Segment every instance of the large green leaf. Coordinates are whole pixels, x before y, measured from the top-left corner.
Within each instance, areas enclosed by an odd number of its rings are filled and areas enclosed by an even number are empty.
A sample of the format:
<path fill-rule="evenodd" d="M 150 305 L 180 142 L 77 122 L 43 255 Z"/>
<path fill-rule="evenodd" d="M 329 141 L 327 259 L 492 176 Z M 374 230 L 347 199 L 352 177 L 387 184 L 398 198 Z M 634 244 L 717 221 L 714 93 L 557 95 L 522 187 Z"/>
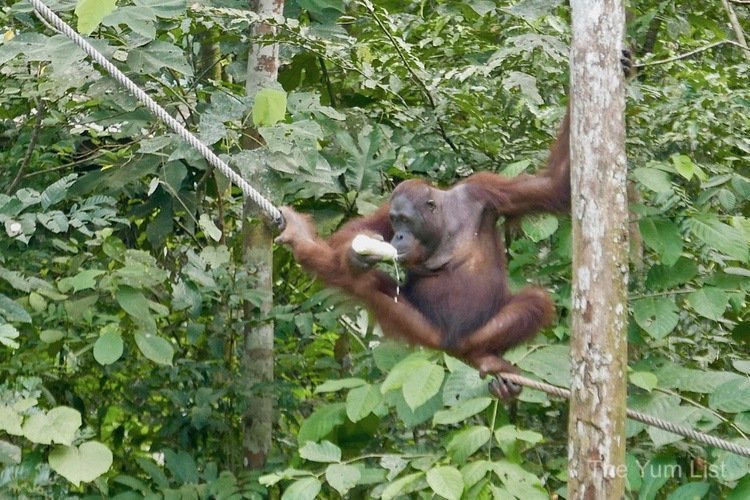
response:
<path fill-rule="evenodd" d="M 358 484 L 362 475 L 359 468 L 353 465 L 337 464 L 331 464 L 326 469 L 325 476 L 328 483 L 345 499 L 348 491 Z"/>
<path fill-rule="evenodd" d="M 305 459 L 316 462 L 328 463 L 339 462 L 341 459 L 342 453 L 340 448 L 329 441 L 323 441 L 319 443 L 308 441 L 299 449 L 300 456 Z"/>
<path fill-rule="evenodd" d="M 746 379 L 729 380 L 717 388 L 714 392 L 709 395 L 709 406 L 714 409 L 731 413 L 736 413 L 750 411 L 750 380 Z"/>
<path fill-rule="evenodd" d="M 640 184 L 658 193 L 667 193 L 672 191 L 672 185 L 670 177 L 668 173 L 658 169 L 643 167 L 634 169 L 633 174 Z"/>
<path fill-rule="evenodd" d="M 113 456 L 108 447 L 101 443 L 94 441 L 90 441 L 77 446 L 58 446 L 49 453 L 49 464 L 51 468 L 77 486 L 82 482 L 91 482 L 108 471 L 113 462 Z"/>
<path fill-rule="evenodd" d="M 77 30 L 83 34 L 87 35 L 94 31 L 103 19 L 115 9 L 116 4 L 116 0 L 79 0 L 74 12 L 78 17 Z"/>
<path fill-rule="evenodd" d="M 13 349 L 19 348 L 20 344 L 16 340 L 20 335 L 17 329 L 13 325 L 7 324 L 0 324 L 0 344 L 2 344 Z"/>
<path fill-rule="evenodd" d="M 721 319 L 729 303 L 729 296 L 723 290 L 713 287 L 705 287 L 688 295 L 687 299 L 691 306 L 701 315 L 707 318 L 715 320 Z"/>
<path fill-rule="evenodd" d="M 642 218 L 639 225 L 643 239 L 647 246 L 659 254 L 662 262 L 666 265 L 670 266 L 676 263 L 680 256 L 683 250 L 683 239 L 679 227 L 671 221 L 664 219 L 649 218 Z"/>
<path fill-rule="evenodd" d="M 75 436 L 76 432 L 80 427 L 82 422 L 80 413 L 75 409 L 63 406 L 53 408 L 53 409 L 46 413 L 37 413 L 32 415 L 26 419 L 23 425 L 23 432 L 25 437 L 31 441 L 36 443 L 45 444 L 57 443 L 67 445 L 71 444 Z"/>
<path fill-rule="evenodd" d="M 464 401 L 449 409 L 436 412 L 433 418 L 433 425 L 443 425 L 460 423 L 477 414 L 485 410 L 493 401 L 491 397 L 479 397 Z"/>
<path fill-rule="evenodd" d="M 444 371 L 442 367 L 436 364 L 431 363 L 421 367 L 414 371 L 408 379 L 404 383 L 402 387 L 404 398 L 409 407 L 413 410 L 422 405 L 438 393 L 442 384 L 444 377 Z"/>
<path fill-rule="evenodd" d="M 467 459 L 490 440 L 492 435 L 491 430 L 485 426 L 468 426 L 455 434 L 448 443 L 447 450 L 455 463 L 461 464 L 465 463 Z"/>
<path fill-rule="evenodd" d="M 506 460 L 502 460 L 494 463 L 494 470 L 510 494 L 517 498 L 526 500 L 547 499 L 548 497 L 539 478 L 526 470 L 516 463 L 512 463 Z"/>
<path fill-rule="evenodd" d="M 136 344 L 141 352 L 145 357 L 158 364 L 167 365 L 171 366 L 174 353 L 174 350 L 170 342 L 162 338 L 147 332 L 142 332 L 138 331 L 134 336 Z"/>
<path fill-rule="evenodd" d="M 283 500 L 315 500 L 322 487 L 321 483 L 317 478 L 309 477 L 294 482 L 285 490 L 281 498 Z"/>
<path fill-rule="evenodd" d="M 527 216 L 522 219 L 521 226 L 525 234 L 534 242 L 538 242 L 548 238 L 558 230 L 558 219 L 554 215 L 546 214 L 540 214 L 542 215 Z"/>
<path fill-rule="evenodd" d="M 343 423 L 346 419 L 346 403 L 333 403 L 319 408 L 304 421 L 300 427 L 297 438 L 300 447 L 309 441 L 317 442 L 329 434 L 334 428 Z"/>
<path fill-rule="evenodd" d="M 379 387 L 380 386 L 367 384 L 350 390 L 346 399 L 347 416 L 353 422 L 357 422 L 370 414 L 383 402 L 383 397 Z"/>
<path fill-rule="evenodd" d="M 653 337 L 657 339 L 663 338 L 673 331 L 677 325 L 679 317 L 677 311 L 677 306 L 672 299 L 665 297 L 658 297 L 654 298 L 646 298 L 638 300 L 633 303 L 633 314 L 637 324 Z"/>
<path fill-rule="evenodd" d="M 745 235 L 735 228 L 716 219 L 715 217 L 706 215 L 707 216 L 696 216 L 687 220 L 687 225 L 693 235 L 702 241 L 705 245 L 729 256 L 745 262 L 748 260 L 748 253 L 750 246 L 748 240 Z"/>
<path fill-rule="evenodd" d="M 108 365 L 113 363 L 121 357 L 124 349 L 124 344 L 119 331 L 111 330 L 103 333 L 97 340 L 94 345 L 93 354 L 96 361 L 102 365 Z"/>
<path fill-rule="evenodd" d="M 263 88 L 256 94 L 253 106 L 252 113 L 253 122 L 256 127 L 273 125 L 284 119 L 286 113 L 287 99 L 286 91 L 270 88 Z"/>
<path fill-rule="evenodd" d="M 443 498 L 451 500 L 459 500 L 464 490 L 464 483 L 462 474 L 455 467 L 449 466 L 438 466 L 427 471 L 426 478 L 429 485 L 435 493 Z"/>
<path fill-rule="evenodd" d="M 155 320 L 151 314 L 148 302 L 143 293 L 129 286 L 122 286 L 117 289 L 115 296 L 120 306 L 125 310 L 135 323 L 143 328 L 148 334 L 155 334 L 157 329 Z"/>
<path fill-rule="evenodd" d="M 8 297 L 1 293 L 0 294 L 0 317 L 4 317 L 6 322 L 32 323 L 31 317 L 22 306 Z"/>
<path fill-rule="evenodd" d="M 146 46 L 133 49 L 129 52 L 127 60 L 128 64 L 134 71 L 144 74 L 159 74 L 166 68 L 171 69 L 186 76 L 193 76 L 193 70 L 188 62 L 182 49 L 170 43 L 159 40 L 155 40 Z"/>

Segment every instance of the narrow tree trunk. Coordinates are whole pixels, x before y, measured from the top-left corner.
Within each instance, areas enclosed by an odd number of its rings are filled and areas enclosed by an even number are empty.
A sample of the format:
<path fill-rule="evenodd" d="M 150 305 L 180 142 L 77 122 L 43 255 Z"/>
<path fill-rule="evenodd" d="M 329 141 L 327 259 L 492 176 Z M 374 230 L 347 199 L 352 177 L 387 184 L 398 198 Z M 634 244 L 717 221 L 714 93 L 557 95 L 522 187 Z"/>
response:
<path fill-rule="evenodd" d="M 573 27 L 573 42 L 571 60 L 571 147 L 574 251 L 573 256 L 573 331 L 571 343 L 572 391 L 569 425 L 569 499 L 618 499 L 624 496 L 624 438 L 626 383 L 626 351 L 628 251 L 628 217 L 626 175 L 623 72 L 620 64 L 625 16 L 622 0 L 571 0 Z"/>
<path fill-rule="evenodd" d="M 273 412 L 273 396 L 264 389 L 273 378 L 273 348 L 274 330 L 272 321 L 267 321 L 273 305 L 272 278 L 272 262 L 273 236 L 268 227 L 258 221 L 258 215 L 254 208 L 246 203 L 243 215 L 243 230 L 245 250 L 245 261 L 255 272 L 258 287 L 266 292 L 264 301 L 260 308 L 260 317 L 264 322 L 253 327 L 250 321 L 255 310 L 248 302 L 245 307 L 246 322 L 244 349 L 241 361 L 241 373 L 246 377 L 245 386 L 252 391 L 248 401 L 247 411 L 243 418 L 244 432 L 243 444 L 246 467 L 261 468 L 265 464 L 272 440 Z M 274 28 L 264 24 L 253 24 L 252 37 L 255 41 L 249 52 L 246 91 L 251 97 L 261 89 L 276 82 L 278 70 L 278 44 L 264 45 L 257 41 L 257 37 L 274 32 Z M 283 15 L 284 0 L 251 0 L 250 8 L 262 16 Z M 248 135 L 255 139 L 252 148 L 261 145 L 260 137 L 255 130 L 247 130 Z"/>

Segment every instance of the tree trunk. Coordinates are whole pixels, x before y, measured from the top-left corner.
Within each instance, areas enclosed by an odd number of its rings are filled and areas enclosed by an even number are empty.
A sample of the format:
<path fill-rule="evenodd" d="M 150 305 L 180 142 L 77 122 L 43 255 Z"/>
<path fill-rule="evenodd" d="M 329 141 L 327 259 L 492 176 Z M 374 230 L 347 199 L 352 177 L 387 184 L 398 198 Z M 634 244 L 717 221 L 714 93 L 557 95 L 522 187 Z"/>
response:
<path fill-rule="evenodd" d="M 571 0 L 573 33 L 571 61 L 571 145 L 573 217 L 573 313 L 571 349 L 572 373 L 572 392 L 569 425 L 569 499 L 618 499 L 624 496 L 624 439 L 627 359 L 626 352 L 628 253 L 628 216 L 626 178 L 623 71 L 620 64 L 625 16 L 622 0 Z"/>
<path fill-rule="evenodd" d="M 267 226 L 258 222 L 258 212 L 247 202 L 243 212 L 243 229 L 245 256 L 244 261 L 255 273 L 258 287 L 265 291 L 265 299 L 258 312 L 249 302 L 245 306 L 245 333 L 244 350 L 241 360 L 241 372 L 245 377 L 245 386 L 252 390 L 248 400 L 247 411 L 243 418 L 244 432 L 243 444 L 246 467 L 257 469 L 264 466 L 271 446 L 273 419 L 273 396 L 267 390 L 268 384 L 273 378 L 273 346 L 274 332 L 273 323 L 268 319 L 273 305 L 272 276 L 272 266 L 273 234 Z M 278 72 L 278 43 L 263 45 L 257 38 L 274 32 L 274 27 L 259 23 L 252 26 L 252 37 L 255 42 L 249 51 L 246 91 L 249 96 L 254 96 L 259 90 L 275 83 Z M 262 16 L 283 15 L 284 0 L 251 0 L 250 8 Z M 257 147 L 262 144 L 256 130 L 247 130 L 248 135 L 256 140 L 249 147 Z M 260 314 L 262 323 L 252 326 L 252 313 Z"/>

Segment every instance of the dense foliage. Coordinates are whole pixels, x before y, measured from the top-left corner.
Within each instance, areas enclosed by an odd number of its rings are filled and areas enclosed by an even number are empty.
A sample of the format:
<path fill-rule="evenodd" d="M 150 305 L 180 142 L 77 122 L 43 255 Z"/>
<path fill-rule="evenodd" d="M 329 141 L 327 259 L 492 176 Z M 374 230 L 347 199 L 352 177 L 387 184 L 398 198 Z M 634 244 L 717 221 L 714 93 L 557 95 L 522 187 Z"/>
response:
<path fill-rule="evenodd" d="M 238 191 L 69 42 L 36 17 L 27 2 L 8 0 L 0 10 L 0 246 L 0 491 L 11 496 L 118 495 L 216 498 L 397 496 L 531 499 L 566 494 L 566 404 L 529 389 L 509 410 L 490 398 L 476 371 L 443 355 L 382 341 L 367 315 L 302 272 L 283 248 L 275 252 L 272 318 L 243 316 L 243 304 L 259 304 L 265 293 L 254 285 L 254 270 L 242 264 L 242 201 Z M 515 174 L 542 165 L 566 101 L 569 11 L 561 1 L 441 0 L 287 0 L 285 19 L 265 20 L 279 28 L 276 37 L 249 41 L 249 26 L 259 19 L 237 0 L 126 0 L 119 2 L 63 0 L 48 2 L 134 80 L 275 201 L 312 213 L 326 232 L 348 217 L 371 211 L 400 179 L 419 176 L 445 186 L 479 169 Z M 629 407 L 750 446 L 750 266 L 750 53 L 726 42 L 750 27 L 750 5 L 733 3 L 740 25 L 732 25 L 723 2 L 630 2 L 629 43 L 644 66 L 628 89 L 628 151 L 632 185 L 632 239 Z M 632 498 L 747 498 L 750 494 L 750 461 L 631 421 L 628 427 L 628 492 Z M 560 317 L 556 326 L 508 356 L 529 375 L 561 386 L 568 383 L 567 343 L 570 302 L 570 221 L 538 216 L 507 233 L 512 284 L 538 283 L 552 291 Z M 274 449 L 265 471 L 243 470 L 242 421 L 249 393 L 238 363 L 246 321 L 275 322 Z M 281 43 L 279 85 L 250 99 L 244 96 L 248 43 Z M 249 150 L 247 129 L 256 125 L 264 147 Z M 712 45 L 689 57 L 663 60 Z"/>

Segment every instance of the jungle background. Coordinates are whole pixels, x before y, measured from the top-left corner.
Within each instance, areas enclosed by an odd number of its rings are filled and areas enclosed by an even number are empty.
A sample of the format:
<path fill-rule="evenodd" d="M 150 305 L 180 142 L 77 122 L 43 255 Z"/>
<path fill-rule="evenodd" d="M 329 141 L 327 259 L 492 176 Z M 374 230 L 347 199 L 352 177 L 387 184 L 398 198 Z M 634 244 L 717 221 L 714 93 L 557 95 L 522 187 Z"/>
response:
<path fill-rule="evenodd" d="M 272 250 L 256 213 L 243 206 L 241 193 L 66 39 L 35 15 L 27 1 L 7 0 L 0 8 L 0 365 L 0 497 L 290 498 L 565 498 L 567 403 L 528 389 L 508 408 L 490 398 L 476 371 L 444 355 L 384 341 L 367 314 L 302 271 L 283 247 Z M 566 2 L 538 0 L 286 0 L 282 16 L 268 17 L 247 1 L 63 0 L 48 4 L 91 39 L 96 47 L 273 201 L 313 214 L 325 235 L 350 217 L 371 212 L 401 180 L 419 176 L 444 187 L 483 169 L 513 175 L 542 167 L 567 101 L 570 12 Z M 627 88 L 628 159 L 632 202 L 628 406 L 750 447 L 750 267 L 750 55 L 744 36 L 750 25 L 748 1 L 629 1 L 628 41 L 640 69 Z M 750 498 L 750 460 L 705 447 L 660 430 L 628 422 L 627 488 L 630 498 Z M 570 295 L 570 220 L 538 215 L 505 232 L 512 286 L 537 283 L 553 293 L 559 321 L 509 356 L 528 376 L 567 386 Z M 278 47 L 278 80 L 248 95 L 248 55 L 251 46 Z M 248 337 L 273 325 L 273 349 L 252 349 Z M 273 361 L 273 378 L 252 372 Z M 273 297 L 262 280 L 272 270 Z"/>

